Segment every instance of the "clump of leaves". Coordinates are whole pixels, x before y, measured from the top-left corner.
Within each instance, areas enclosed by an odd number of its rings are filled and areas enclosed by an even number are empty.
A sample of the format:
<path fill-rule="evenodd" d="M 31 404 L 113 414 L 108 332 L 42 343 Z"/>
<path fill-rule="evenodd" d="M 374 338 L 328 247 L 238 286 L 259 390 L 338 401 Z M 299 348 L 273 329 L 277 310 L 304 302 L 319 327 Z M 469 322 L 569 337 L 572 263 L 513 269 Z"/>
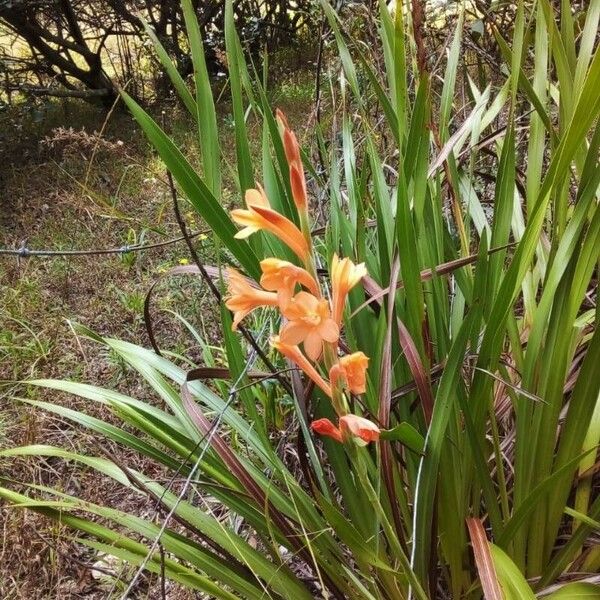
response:
<path fill-rule="evenodd" d="M 330 398 L 269 352 L 266 338 L 279 327 L 278 319 L 262 315 L 247 324 L 241 336 L 231 332 L 231 314 L 220 307 L 226 365 L 215 369 L 208 345 L 203 348 L 206 365 L 190 373 L 155 352 L 121 341 L 90 336 L 114 350 L 146 379 L 162 406 L 80 383 L 46 380 L 29 383 L 73 393 L 108 406 L 124 425 L 120 427 L 52 403 L 22 400 L 78 423 L 157 462 L 169 474 L 163 482 L 106 456 L 90 456 L 50 447 L 12 448 L 3 455 L 55 455 L 90 466 L 164 508 L 158 520 L 87 503 L 53 489 L 32 486 L 29 497 L 5 486 L 0 493 L 7 501 L 45 513 L 84 533 L 82 543 L 217 598 L 355 598 L 462 597 L 511 598 L 598 596 L 598 589 L 587 580 L 600 568 L 599 555 L 590 533 L 599 526 L 600 501 L 592 479 L 598 442 L 600 336 L 595 293 L 600 240 L 599 183 L 600 54 L 596 41 L 600 7 L 594 0 L 576 20 L 565 2 L 557 15 L 548 0 L 515 6 L 511 41 L 490 22 L 506 75 L 501 81 L 480 64 L 474 71 L 463 61 L 463 16 L 458 19 L 442 78 L 429 71 L 418 1 L 392 13 L 379 2 L 379 41 L 386 72 L 379 73 L 359 41 L 348 36 L 339 17 L 325 0 L 321 5 L 337 46 L 342 73 L 330 141 L 317 123 L 313 134 L 326 170 L 316 171 L 307 151 L 300 154 L 308 179 L 308 203 L 320 222 L 312 231 L 316 272 L 327 282 L 325 267 L 334 253 L 365 265 L 368 275 L 349 293 L 340 343 L 346 353 L 363 352 L 371 359 L 364 392 L 347 395 L 348 409 L 369 419 L 381 431 L 402 432 L 403 446 L 392 434 L 366 446 L 315 439 L 308 428 L 311 419 L 335 419 Z M 299 264 L 281 241 L 261 232 L 244 241 L 221 203 L 222 175 L 216 114 L 198 28 L 190 1 L 182 2 L 194 64 L 195 87 L 190 91 L 155 38 L 156 50 L 184 104 L 197 122 L 202 171 L 198 172 L 152 118 L 125 94 L 125 101 L 190 202 L 228 251 L 221 256 L 251 280 L 260 280 L 262 259 L 274 256 Z M 262 122 L 261 180 L 273 211 L 302 228 L 283 142 L 264 87 L 247 69 L 229 1 L 226 5 L 225 32 L 240 193 L 256 188 L 256 162 L 250 151 L 246 117 L 249 111 Z M 283 400 L 293 399 L 294 411 L 282 432 L 267 428 L 260 382 L 268 376 Z M 220 296 L 222 271 L 199 266 Z M 210 389 L 196 377 L 217 378 Z"/>

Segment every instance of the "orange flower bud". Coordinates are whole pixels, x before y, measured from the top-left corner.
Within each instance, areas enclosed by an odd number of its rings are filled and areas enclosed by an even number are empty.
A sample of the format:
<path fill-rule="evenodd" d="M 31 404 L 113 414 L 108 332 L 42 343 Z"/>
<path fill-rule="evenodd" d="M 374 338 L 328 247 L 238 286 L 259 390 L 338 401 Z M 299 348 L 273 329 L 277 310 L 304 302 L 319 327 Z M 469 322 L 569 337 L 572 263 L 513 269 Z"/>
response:
<path fill-rule="evenodd" d="M 339 442 L 343 442 L 342 437 L 340 430 L 336 427 L 333 424 L 329 419 L 325 418 L 321 418 L 311 423 L 311 429 L 317 433 L 325 436 L 330 437 Z"/>
<path fill-rule="evenodd" d="M 301 210 L 306 210 L 307 206 L 307 199 L 306 184 L 303 172 L 299 168 L 297 164 L 290 165 L 290 181 L 294 202 L 297 208 Z"/>
<path fill-rule="evenodd" d="M 299 211 L 306 214 L 307 206 L 307 194 L 305 177 L 300 152 L 299 144 L 296 135 L 290 128 L 287 120 L 284 114 L 277 108 L 276 117 L 280 133 L 283 143 L 285 153 L 289 168 L 290 183 L 294 202 Z"/>
<path fill-rule="evenodd" d="M 275 113 L 276 119 L 280 133 L 282 137 L 285 130 L 289 128 L 288 122 L 286 117 L 284 113 L 278 108 L 277 108 Z"/>
<path fill-rule="evenodd" d="M 288 128 L 286 128 L 284 132 L 283 139 L 284 148 L 287 160 L 289 165 L 291 166 L 295 164 L 299 165 L 301 168 L 301 162 L 299 145 L 295 133 Z"/>
<path fill-rule="evenodd" d="M 348 258 L 340 259 L 335 253 L 332 260 L 330 272 L 330 276 L 332 288 L 332 316 L 336 323 L 341 324 L 346 299 L 349 292 L 367 273 L 364 263 L 356 265 Z"/>

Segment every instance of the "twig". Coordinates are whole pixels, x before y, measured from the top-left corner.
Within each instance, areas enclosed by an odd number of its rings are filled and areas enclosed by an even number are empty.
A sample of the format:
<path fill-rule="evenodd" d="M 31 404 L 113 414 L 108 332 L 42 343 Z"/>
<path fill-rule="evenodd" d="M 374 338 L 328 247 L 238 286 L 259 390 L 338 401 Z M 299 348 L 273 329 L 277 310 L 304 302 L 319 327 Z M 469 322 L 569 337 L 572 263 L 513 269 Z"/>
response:
<path fill-rule="evenodd" d="M 55 544 L 46 538 L 33 528 L 30 530 L 45 544 L 63 558 L 67 560 L 75 563 L 91 571 L 96 571 L 110 577 L 114 577 L 115 573 L 105 568 L 90 564 L 76 557 L 69 553 L 63 551 Z"/>
<path fill-rule="evenodd" d="M 47 96 L 61 98 L 79 98 L 84 99 L 96 97 L 104 97 L 110 95 L 110 90 L 106 88 L 102 89 L 78 90 L 72 90 L 53 88 L 36 87 L 24 85 L 11 85 L 4 88 L 8 91 L 15 92 L 15 91 L 36 96 Z"/>

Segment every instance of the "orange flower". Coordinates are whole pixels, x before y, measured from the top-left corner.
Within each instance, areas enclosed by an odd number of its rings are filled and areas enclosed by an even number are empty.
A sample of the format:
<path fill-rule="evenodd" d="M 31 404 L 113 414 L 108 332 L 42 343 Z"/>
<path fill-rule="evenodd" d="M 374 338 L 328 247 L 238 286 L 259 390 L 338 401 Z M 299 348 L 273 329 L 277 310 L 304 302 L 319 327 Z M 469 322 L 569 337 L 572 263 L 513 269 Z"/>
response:
<path fill-rule="evenodd" d="M 303 262 L 307 258 L 309 251 L 308 245 L 302 233 L 293 222 L 282 215 L 271 209 L 263 189 L 258 190 L 252 189 L 246 191 L 245 198 L 247 209 L 238 209 L 231 211 L 231 216 L 236 223 L 245 227 L 234 236 L 239 239 L 243 239 L 260 230 L 268 231 L 281 239 Z"/>
<path fill-rule="evenodd" d="M 253 286 L 246 277 L 242 275 L 230 266 L 227 270 L 228 280 L 228 293 L 229 297 L 225 303 L 226 307 L 234 313 L 234 319 L 232 325 L 232 330 L 236 330 L 241 320 L 257 307 L 264 306 L 278 306 L 278 301 L 277 294 L 261 290 Z"/>
<path fill-rule="evenodd" d="M 329 376 L 332 385 L 336 386 L 339 379 L 342 379 L 351 393 L 356 394 L 363 394 L 366 390 L 366 370 L 368 365 L 369 359 L 363 352 L 357 352 L 340 358 L 338 362 L 331 367 Z"/>
<path fill-rule="evenodd" d="M 289 262 L 275 258 L 268 258 L 263 260 L 260 264 L 263 274 L 260 280 L 261 285 L 264 289 L 277 292 L 280 300 L 280 306 L 285 307 L 291 298 L 297 283 L 310 290 L 315 295 L 321 295 L 316 280 L 304 269 L 296 266 Z"/>
<path fill-rule="evenodd" d="M 332 286 L 332 306 L 333 304 L 332 317 L 336 323 L 341 324 L 346 298 L 349 292 L 367 273 L 364 263 L 356 265 L 348 258 L 341 259 L 334 253 L 331 266 L 330 275 Z"/>
<path fill-rule="evenodd" d="M 379 440 L 380 432 L 379 427 L 369 420 L 356 415 L 349 414 L 339 418 L 339 428 L 336 428 L 330 420 L 325 418 L 314 421 L 311 425 L 311 429 L 322 435 L 330 437 L 339 442 L 344 442 L 352 440 L 362 445 L 370 442 Z"/>
<path fill-rule="evenodd" d="M 281 341 L 280 336 L 273 336 L 270 341 L 271 345 L 287 358 L 301 368 L 308 377 L 320 388 L 324 391 L 327 396 L 331 397 L 332 393 L 330 385 L 325 381 L 314 367 L 301 352 L 297 345 L 286 344 Z"/>
<path fill-rule="evenodd" d="M 287 344 L 296 345 L 303 342 L 305 352 L 311 360 L 316 361 L 322 353 L 323 341 L 333 343 L 337 341 L 339 336 L 339 327 L 331 317 L 328 302 L 324 299 L 319 299 L 307 292 L 298 292 L 283 310 L 283 314 L 290 321 L 282 327 L 280 334 L 281 340 Z"/>
<path fill-rule="evenodd" d="M 278 125 L 282 138 L 287 161 L 289 166 L 290 180 L 293 198 L 297 208 L 302 211 L 305 211 L 307 207 L 307 199 L 306 184 L 299 146 L 296 136 L 289 126 L 286 118 L 282 111 L 277 108 L 276 115 Z"/>

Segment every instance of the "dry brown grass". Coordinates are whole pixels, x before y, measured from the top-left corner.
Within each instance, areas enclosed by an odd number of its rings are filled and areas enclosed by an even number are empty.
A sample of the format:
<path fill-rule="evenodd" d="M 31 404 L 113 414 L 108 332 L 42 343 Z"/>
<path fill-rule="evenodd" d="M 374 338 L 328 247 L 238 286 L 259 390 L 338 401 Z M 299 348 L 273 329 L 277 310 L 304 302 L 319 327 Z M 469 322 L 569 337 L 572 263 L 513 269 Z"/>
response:
<path fill-rule="evenodd" d="M 148 394 L 143 384 L 112 356 L 101 353 L 98 347 L 75 336 L 67 320 L 81 323 L 101 334 L 148 345 L 142 310 L 145 293 L 158 274 L 188 257 L 183 243 L 121 258 L 117 255 L 56 258 L 30 258 L 0 257 L 0 383 L 0 449 L 29 444 L 49 444 L 90 454 L 99 454 L 92 435 L 54 417 L 20 404 L 11 397 L 18 395 L 58 402 L 74 408 L 84 408 L 84 402 L 65 395 L 16 385 L 16 381 L 32 377 L 67 378 L 112 388 L 142 399 Z M 68 249 L 120 247 L 138 240 L 145 229 L 147 242 L 162 240 L 159 230 L 167 239 L 178 235 L 162 167 L 127 114 L 114 112 L 101 137 L 105 116 L 84 105 L 62 102 L 43 114 L 14 109 L 0 115 L 0 247 L 19 247 L 24 240 L 30 249 Z M 70 531 L 30 512 L 0 505 L 0 599 L 38 600 L 110 597 L 111 584 L 93 576 L 90 568 L 99 558 L 94 552 L 72 542 Z M 11 481 L 50 485 L 93 502 L 147 515 L 153 507 L 83 468 L 53 458 L 0 459 L 0 474 Z M 198 283 L 185 277 L 163 282 L 154 302 L 155 327 L 161 346 L 195 358 L 198 352 L 188 334 L 161 308 L 179 311 L 200 328 L 199 314 L 207 314 L 204 291 Z M 299 124 L 305 121 L 311 79 L 294 78 L 282 84 L 277 100 Z M 177 110 L 168 106 L 168 125 L 180 143 L 193 153 L 193 129 Z M 140 598 L 160 598 L 159 586 L 142 580 L 136 595 Z M 223 151 L 234 156 L 233 141 L 228 138 L 228 110 L 223 108 Z M 117 447 L 110 448 L 122 462 L 151 473 L 151 465 L 137 465 Z M 192 597 L 187 591 L 169 585 L 167 597 L 171 600 L 185 600 Z M 184 209 L 190 229 L 203 228 L 191 212 Z M 100 407 L 85 404 L 85 410 L 99 417 L 108 418 Z M 227 205 L 237 201 L 230 191 L 223 200 Z M 206 334 L 217 339 L 215 324 Z M 259 129 L 250 133 L 259 142 Z M 122 572 L 122 580 L 127 581 L 130 574 Z"/>
<path fill-rule="evenodd" d="M 0 448 L 40 443 L 97 454 L 93 437 L 47 414 L 23 406 L 10 398 L 16 393 L 82 407 L 82 402 L 52 393 L 42 393 L 11 383 L 32 376 L 69 378 L 112 387 L 141 398 L 146 393 L 141 383 L 109 356 L 99 354 L 98 348 L 76 337 L 66 319 L 81 322 L 104 335 L 115 336 L 144 344 L 148 342 L 141 312 L 144 294 L 158 273 L 187 256 L 181 243 L 121 258 L 117 255 L 61 258 L 0 258 L 0 380 L 5 381 L 0 402 Z M 72 129 L 55 129 L 54 123 L 68 118 L 60 106 L 41 126 L 31 122 L 26 115 L 11 115 L 13 140 L 4 128 L 3 162 L 1 247 L 19 247 L 24 239 L 29 247 L 66 249 L 120 247 L 149 227 L 159 228 L 167 239 L 179 233 L 171 212 L 167 188 L 161 183 L 162 171 L 126 114 L 114 114 L 100 144 L 92 132 L 101 130 L 103 115 L 84 109 Z M 32 513 L 0 506 L 0 598 L 28 599 L 107 597 L 106 583 L 92 576 L 89 566 L 98 560 L 91 552 L 71 542 L 70 532 Z M 62 460 L 25 458 L 0 461 L 2 476 L 16 481 L 50 484 L 94 502 L 130 510 L 140 499 L 127 496 L 122 489 Z M 157 312 L 162 308 L 182 309 L 182 302 L 193 281 L 168 282 L 156 304 Z M 160 339 L 168 347 L 186 350 L 190 342 L 171 319 L 160 316 L 157 322 Z M 160 241 L 161 235 L 148 231 L 146 239 Z M 195 286 L 196 309 L 203 293 Z M 142 585 L 139 597 L 153 597 Z M 101 416 L 103 410 L 85 405 Z M 150 510 L 136 504 L 133 511 Z M 188 597 L 171 591 L 169 597 Z M 130 464 L 132 457 L 119 456 Z M 42 141 L 50 135 L 52 143 Z"/>

